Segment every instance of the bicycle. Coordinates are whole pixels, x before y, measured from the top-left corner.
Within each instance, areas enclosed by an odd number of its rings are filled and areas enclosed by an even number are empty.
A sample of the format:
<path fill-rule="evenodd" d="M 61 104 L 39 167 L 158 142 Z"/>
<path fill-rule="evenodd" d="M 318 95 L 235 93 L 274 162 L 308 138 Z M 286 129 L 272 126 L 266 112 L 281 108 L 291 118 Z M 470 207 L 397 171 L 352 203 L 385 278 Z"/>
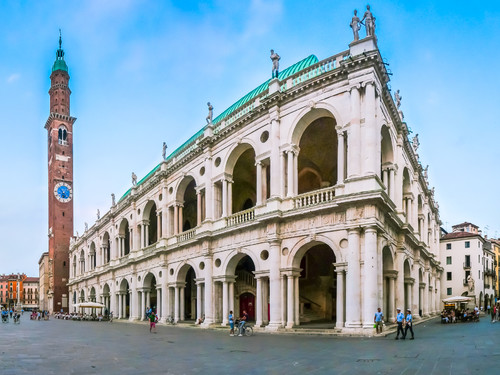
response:
<path fill-rule="evenodd" d="M 242 336 L 246 336 L 249 337 L 253 335 L 253 327 L 246 323 L 242 328 L 242 333 L 241 331 Z M 235 326 L 239 328 L 240 319 L 235 321 Z"/>

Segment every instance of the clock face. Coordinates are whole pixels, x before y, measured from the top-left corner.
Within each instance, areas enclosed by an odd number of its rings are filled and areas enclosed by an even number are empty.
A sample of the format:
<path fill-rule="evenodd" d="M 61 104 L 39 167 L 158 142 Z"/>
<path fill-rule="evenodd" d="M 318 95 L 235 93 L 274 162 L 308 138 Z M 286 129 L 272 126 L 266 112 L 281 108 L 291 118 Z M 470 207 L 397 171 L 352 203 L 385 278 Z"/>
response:
<path fill-rule="evenodd" d="M 62 182 L 60 182 L 55 185 L 54 190 L 54 194 L 56 198 L 57 199 L 61 202 L 69 202 L 72 198 L 72 190 L 70 185 L 66 183 Z"/>

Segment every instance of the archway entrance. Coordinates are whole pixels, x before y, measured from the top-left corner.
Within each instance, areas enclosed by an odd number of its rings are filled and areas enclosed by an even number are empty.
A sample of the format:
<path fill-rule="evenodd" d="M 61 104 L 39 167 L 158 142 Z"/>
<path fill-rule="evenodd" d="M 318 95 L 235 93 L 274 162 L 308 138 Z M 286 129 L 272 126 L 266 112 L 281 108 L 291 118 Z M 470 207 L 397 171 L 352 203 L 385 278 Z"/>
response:
<path fill-rule="evenodd" d="M 118 306 L 118 318 L 130 318 L 130 289 L 128 281 L 125 279 L 123 279 L 120 286 L 117 296 L 117 302 L 116 306 Z"/>
<path fill-rule="evenodd" d="M 329 322 L 335 322 L 337 314 L 336 310 L 337 280 L 334 264 L 336 260 L 333 250 L 326 244 L 321 243 L 313 246 L 307 250 L 300 260 L 300 274 L 298 282 L 299 286 L 299 318 L 298 320 L 300 324 Z"/>
<path fill-rule="evenodd" d="M 197 305 L 196 301 L 197 297 L 197 293 L 196 282 L 195 280 L 196 276 L 193 268 L 190 267 L 186 275 L 185 280 L 186 284 L 184 296 L 184 315 L 180 320 L 195 320 L 197 315 L 197 311 L 196 309 Z"/>
<path fill-rule="evenodd" d="M 157 312 L 158 304 L 158 295 L 156 287 L 156 279 L 154 275 L 149 272 L 144 279 L 144 289 L 143 293 L 146 293 L 145 298 L 145 308 L 151 308 L 155 312 Z"/>
<path fill-rule="evenodd" d="M 254 275 L 255 267 L 254 263 L 249 256 L 245 256 L 239 260 L 235 270 L 236 281 L 235 286 L 235 295 L 237 299 L 237 308 L 235 305 L 235 310 L 239 312 L 241 317 L 243 310 L 245 310 L 249 316 L 249 320 L 255 320 L 255 307 L 256 285 L 256 280 Z"/>

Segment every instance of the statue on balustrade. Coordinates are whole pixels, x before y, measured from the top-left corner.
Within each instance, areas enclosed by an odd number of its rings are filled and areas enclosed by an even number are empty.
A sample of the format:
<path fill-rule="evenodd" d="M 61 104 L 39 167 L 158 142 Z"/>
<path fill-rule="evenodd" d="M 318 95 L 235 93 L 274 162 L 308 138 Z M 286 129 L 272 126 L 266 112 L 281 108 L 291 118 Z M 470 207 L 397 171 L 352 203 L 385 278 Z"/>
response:
<path fill-rule="evenodd" d="M 359 22 L 363 24 L 363 21 L 365 21 L 364 26 L 365 24 L 366 33 L 366 37 L 375 35 L 375 18 L 371 12 L 369 7 L 371 6 L 367 5 L 367 9 L 364 14 L 363 19 Z"/>
<path fill-rule="evenodd" d="M 271 54 L 270 57 L 272 61 L 272 78 L 278 78 L 279 70 L 279 64 L 280 56 L 272 50 L 270 50 Z"/>
<path fill-rule="evenodd" d="M 212 123 L 213 115 L 213 107 L 210 102 L 207 103 L 208 109 L 208 114 L 206 118 L 207 124 L 211 124 Z"/>
<path fill-rule="evenodd" d="M 354 17 L 353 15 L 350 25 L 351 29 L 352 28 L 354 36 L 354 41 L 358 41 L 359 39 L 359 30 L 361 29 L 360 20 L 358 16 L 357 15 L 357 10 L 354 10 Z"/>

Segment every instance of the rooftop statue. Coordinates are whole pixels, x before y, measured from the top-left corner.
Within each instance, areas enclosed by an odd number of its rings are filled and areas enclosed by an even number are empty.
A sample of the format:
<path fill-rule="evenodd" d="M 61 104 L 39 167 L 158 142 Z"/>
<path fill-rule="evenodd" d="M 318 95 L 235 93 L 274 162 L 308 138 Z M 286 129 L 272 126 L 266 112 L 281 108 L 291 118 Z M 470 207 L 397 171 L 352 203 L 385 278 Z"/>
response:
<path fill-rule="evenodd" d="M 166 160 L 166 154 L 167 146 L 166 142 L 163 142 L 162 155 L 163 160 Z"/>
<path fill-rule="evenodd" d="M 100 211 L 101 210 L 97 209 L 97 220 L 101 219 L 100 218 Z"/>
<path fill-rule="evenodd" d="M 413 137 L 412 142 L 412 146 L 415 152 L 416 154 L 419 147 L 420 143 L 419 142 L 418 133 Z"/>
<path fill-rule="evenodd" d="M 112 206 L 115 206 L 115 194 L 113 193 L 111 194 L 112 202 Z"/>
<path fill-rule="evenodd" d="M 206 118 L 207 124 L 211 124 L 212 123 L 213 115 L 213 107 L 210 102 L 207 103 L 208 109 L 208 114 Z M 164 148 L 166 146 L 165 142 L 164 144 Z"/>
<path fill-rule="evenodd" d="M 397 109 L 399 110 L 399 109 L 401 105 L 402 96 L 400 95 L 400 91 L 399 89 L 395 92 L 394 96 L 396 104 Z"/>
<path fill-rule="evenodd" d="M 375 35 L 375 18 L 371 12 L 370 10 L 370 6 L 368 4 L 366 8 L 367 9 L 364 14 L 363 19 L 359 22 L 363 24 L 363 21 L 365 21 L 364 26 L 365 24 L 366 32 L 366 37 Z"/>
<path fill-rule="evenodd" d="M 357 18 L 357 10 L 354 10 L 354 17 L 353 15 L 350 25 L 351 29 L 352 28 L 354 36 L 354 41 L 358 41 L 359 39 L 359 30 L 361 29 L 360 20 L 358 16 Z"/>
<path fill-rule="evenodd" d="M 135 186 L 137 185 L 137 177 L 135 173 L 133 171 L 132 174 L 132 185 Z"/>
<path fill-rule="evenodd" d="M 88 223 L 86 222 L 84 223 L 85 231 L 86 233 L 88 230 Z"/>
<path fill-rule="evenodd" d="M 270 57 L 272 61 L 272 78 L 278 78 L 279 70 L 279 64 L 280 56 L 276 53 L 275 53 L 273 49 L 270 50 L 271 53 Z"/>
<path fill-rule="evenodd" d="M 427 165 L 423 170 L 423 175 L 426 181 L 428 178 L 428 171 L 429 165 Z"/>

